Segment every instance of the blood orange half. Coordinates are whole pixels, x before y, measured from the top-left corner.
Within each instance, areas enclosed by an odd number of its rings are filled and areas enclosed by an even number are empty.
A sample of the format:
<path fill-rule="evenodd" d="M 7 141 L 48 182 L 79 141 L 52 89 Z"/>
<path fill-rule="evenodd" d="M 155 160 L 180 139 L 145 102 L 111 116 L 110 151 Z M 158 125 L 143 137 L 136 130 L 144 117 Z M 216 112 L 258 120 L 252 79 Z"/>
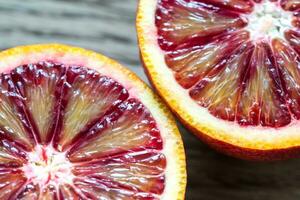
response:
<path fill-rule="evenodd" d="M 271 159 L 280 159 L 297 156 L 300 154 L 300 35 L 300 6 L 299 1 L 289 0 L 230 0 L 226 1 L 212 0 L 140 0 L 137 18 L 137 29 L 141 54 L 148 75 L 156 89 L 182 121 L 203 140 L 215 148 L 225 153 L 242 158 L 264 160 Z"/>
<path fill-rule="evenodd" d="M 165 107 L 146 85 L 132 73 L 115 62 L 99 54 L 79 48 L 55 44 L 18 47 L 0 53 L 0 103 L 0 200 L 17 199 L 27 200 L 52 199 L 101 199 L 105 200 L 126 199 L 138 199 L 142 200 L 159 199 L 184 199 L 186 179 L 184 150 L 180 136 L 173 119 Z"/>

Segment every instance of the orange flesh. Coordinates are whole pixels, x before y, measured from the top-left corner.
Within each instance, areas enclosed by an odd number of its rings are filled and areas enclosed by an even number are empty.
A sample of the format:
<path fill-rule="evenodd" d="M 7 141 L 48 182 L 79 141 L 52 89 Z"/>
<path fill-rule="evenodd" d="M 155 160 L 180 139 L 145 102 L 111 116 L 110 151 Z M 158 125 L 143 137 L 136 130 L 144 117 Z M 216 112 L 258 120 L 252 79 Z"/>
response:
<path fill-rule="evenodd" d="M 2 74 L 0 81 L 1 102 L 0 145 L 0 199 L 102 199 L 157 199 L 164 192 L 166 160 L 165 156 L 161 151 L 163 147 L 161 136 L 155 121 L 147 108 L 138 100 L 129 96 L 128 91 L 121 85 L 111 78 L 101 75 L 93 70 L 77 66 L 66 66 L 49 62 L 40 62 L 40 63 L 21 66 L 6 74 Z"/>
<path fill-rule="evenodd" d="M 234 121 L 243 126 L 283 127 L 300 118 L 299 97 L 300 91 L 299 84 L 300 62 L 299 58 L 300 48 L 299 13 L 299 3 L 293 0 L 271 1 L 240 1 L 236 0 L 222 1 L 215 0 L 211 1 L 203 0 L 159 0 L 157 5 L 155 22 L 157 29 L 159 47 L 165 52 L 165 60 L 167 65 L 173 72 L 178 84 L 188 91 L 191 98 L 201 106 L 207 108 L 212 115 L 225 120 Z"/>

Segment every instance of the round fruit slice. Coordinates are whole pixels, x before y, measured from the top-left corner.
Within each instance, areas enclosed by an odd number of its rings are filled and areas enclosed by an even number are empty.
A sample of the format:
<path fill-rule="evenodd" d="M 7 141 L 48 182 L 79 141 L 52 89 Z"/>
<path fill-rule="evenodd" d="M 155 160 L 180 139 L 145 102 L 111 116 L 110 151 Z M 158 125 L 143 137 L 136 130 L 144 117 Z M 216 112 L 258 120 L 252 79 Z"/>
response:
<path fill-rule="evenodd" d="M 83 49 L 56 44 L 19 47 L 5 51 L 0 53 L 0 167 L 0 200 L 13 199 L 26 200 L 99 199 L 107 200 L 124 199 L 129 200 L 184 199 L 186 181 L 185 158 L 182 141 L 173 119 L 165 107 L 144 83 L 133 74 L 115 62 L 101 55 Z"/>
<path fill-rule="evenodd" d="M 214 0 L 140 0 L 137 18 L 137 27 L 140 49 L 146 71 L 155 88 L 188 128 L 207 143 L 220 151 L 240 158 L 264 160 L 271 159 L 281 159 L 300 155 L 300 19 L 300 6 L 299 1 L 291 0 L 231 0 L 224 1 Z"/>

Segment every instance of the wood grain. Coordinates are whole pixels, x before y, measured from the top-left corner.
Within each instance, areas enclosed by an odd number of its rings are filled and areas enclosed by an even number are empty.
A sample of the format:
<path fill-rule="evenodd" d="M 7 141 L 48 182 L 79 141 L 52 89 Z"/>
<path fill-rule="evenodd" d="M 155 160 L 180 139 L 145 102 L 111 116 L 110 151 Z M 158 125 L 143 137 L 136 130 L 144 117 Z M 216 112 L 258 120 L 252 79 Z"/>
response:
<path fill-rule="evenodd" d="M 121 62 L 134 71 L 147 82 L 139 60 L 135 29 L 135 16 L 137 1 L 132 0 L 24 0 L 0 0 L 0 48 L 4 49 L 15 46 L 27 44 L 56 42 L 80 46 L 98 51 Z M 300 199 L 300 160 L 296 159 L 287 161 L 270 163 L 254 163 L 230 158 L 215 152 L 198 140 L 179 124 L 185 144 L 188 166 L 188 184 L 186 200 L 291 200 Z"/>

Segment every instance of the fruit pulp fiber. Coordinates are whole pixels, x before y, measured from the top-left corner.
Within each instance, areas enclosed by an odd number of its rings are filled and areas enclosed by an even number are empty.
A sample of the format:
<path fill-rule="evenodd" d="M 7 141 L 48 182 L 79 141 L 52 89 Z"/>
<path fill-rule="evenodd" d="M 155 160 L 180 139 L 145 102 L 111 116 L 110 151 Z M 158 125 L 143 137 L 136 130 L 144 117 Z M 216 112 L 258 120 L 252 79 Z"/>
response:
<path fill-rule="evenodd" d="M 163 145 L 159 130 L 155 121 L 146 107 L 137 99 L 131 98 L 127 90 L 114 80 L 95 71 L 81 66 L 65 66 L 59 63 L 41 62 L 17 67 L 8 73 L 2 73 L 0 79 L 0 199 L 20 199 L 24 200 L 45 199 L 145 199 L 158 199 L 164 190 L 165 179 L 164 172 L 166 165 L 165 155 L 161 152 Z"/>
<path fill-rule="evenodd" d="M 191 98 L 201 106 L 207 108 L 210 113 L 218 118 L 236 122 L 243 126 L 262 126 L 278 128 L 285 126 L 300 118 L 300 42 L 299 17 L 300 5 L 298 1 L 290 0 L 273 1 L 263 0 L 231 0 L 227 1 L 211 0 L 159 0 L 157 5 L 155 23 L 157 30 L 158 43 L 164 54 L 166 64 L 173 72 L 175 79 L 182 88 L 188 91 Z"/>

